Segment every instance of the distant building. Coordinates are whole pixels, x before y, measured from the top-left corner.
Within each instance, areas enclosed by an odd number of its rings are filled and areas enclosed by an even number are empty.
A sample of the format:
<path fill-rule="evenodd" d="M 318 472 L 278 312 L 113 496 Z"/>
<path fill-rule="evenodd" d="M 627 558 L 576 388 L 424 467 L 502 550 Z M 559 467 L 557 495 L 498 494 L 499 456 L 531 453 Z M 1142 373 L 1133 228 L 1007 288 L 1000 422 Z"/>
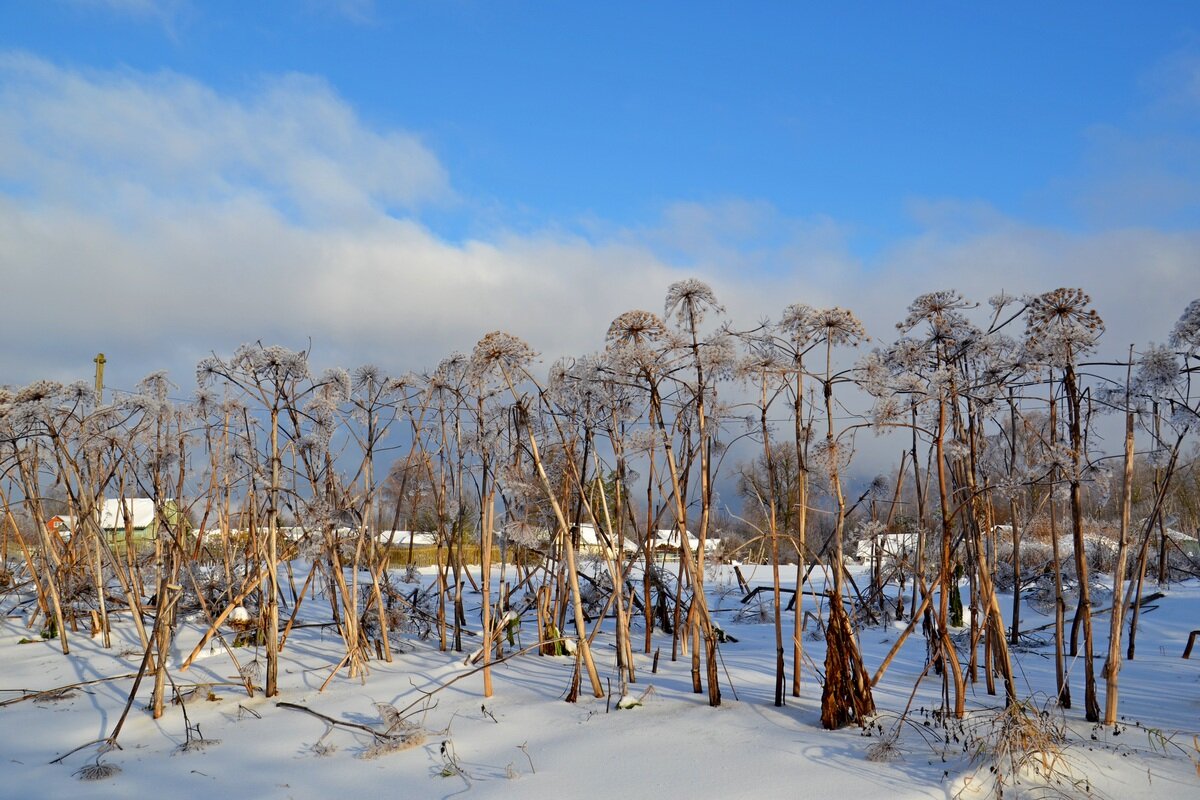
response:
<path fill-rule="evenodd" d="M 1200 539 L 1196 536 L 1187 534 L 1183 532 L 1170 528 L 1165 528 L 1165 534 L 1170 543 L 1176 548 L 1185 556 L 1190 559 L 1195 559 L 1200 558 Z"/>
<path fill-rule="evenodd" d="M 173 527 L 181 521 L 182 513 L 173 499 L 162 500 L 161 515 L 156 508 L 155 500 L 147 498 L 122 498 L 103 501 L 100 517 L 100 527 L 110 541 L 123 542 L 128 534 L 137 543 L 156 540 L 161 527 L 164 523 Z M 185 528 L 190 528 L 184 519 Z"/>
<path fill-rule="evenodd" d="M 429 532 L 416 532 L 404 530 L 387 530 L 376 533 L 376 538 L 379 543 L 396 547 L 406 547 L 410 545 L 417 547 L 437 546 L 437 537 L 435 533 Z"/>
<path fill-rule="evenodd" d="M 602 537 L 595 526 L 589 523 L 583 523 L 576 526 L 579 536 L 579 548 L 581 552 L 599 555 L 613 555 L 616 544 L 612 537 L 606 536 Z M 636 552 L 638 548 L 635 542 L 626 538 L 621 541 L 621 548 L 624 553 Z"/>
<path fill-rule="evenodd" d="M 678 529 L 673 528 L 655 530 L 655 549 L 664 550 L 680 551 L 682 543 Z M 713 554 L 718 550 L 721 540 L 716 537 L 707 537 L 705 541 L 705 554 Z M 690 531 L 685 531 L 687 543 L 690 550 L 694 553 L 698 551 L 700 544 L 699 539 Z"/>
<path fill-rule="evenodd" d="M 919 534 L 914 531 L 904 533 L 890 533 L 880 534 L 862 539 L 856 543 L 854 556 L 859 562 L 868 561 L 878 555 L 889 561 L 898 561 L 906 557 L 913 558 L 916 552 L 919 540 Z"/>
<path fill-rule="evenodd" d="M 75 522 L 74 518 L 67 515 L 55 515 L 46 521 L 46 527 L 51 536 L 56 535 L 65 540 L 71 538 L 75 526 Z"/>

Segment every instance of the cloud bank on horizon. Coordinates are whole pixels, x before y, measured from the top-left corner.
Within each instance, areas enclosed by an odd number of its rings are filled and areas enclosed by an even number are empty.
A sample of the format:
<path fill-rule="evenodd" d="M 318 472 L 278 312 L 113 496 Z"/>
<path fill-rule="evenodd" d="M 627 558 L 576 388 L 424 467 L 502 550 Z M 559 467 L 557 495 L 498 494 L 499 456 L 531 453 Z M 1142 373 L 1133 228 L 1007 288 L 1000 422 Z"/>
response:
<path fill-rule="evenodd" d="M 856 239 L 875 222 L 823 212 L 792 214 L 787 195 L 680 194 L 660 186 L 661 201 L 640 222 L 538 208 L 526 219 L 521 198 L 474 190 L 470 170 L 447 162 L 437 135 L 381 121 L 379 110 L 358 105 L 324 75 L 250 69 L 237 85 L 171 69 L 73 63 L 10 44 L 0 57 L 0 264 L 7 302 L 0 323 L 6 354 L 0 383 L 87 378 L 95 352 L 107 352 L 113 384 L 131 385 L 142 374 L 165 368 L 186 393 L 196 360 L 256 339 L 312 349 L 319 365 L 375 362 L 392 372 L 427 368 L 496 328 L 526 338 L 547 359 L 599 349 L 609 321 L 629 308 L 659 309 L 669 283 L 693 275 L 711 283 L 737 323 L 747 327 L 795 302 L 851 307 L 875 337 L 889 339 L 908 302 L 921 292 L 954 287 L 980 303 L 996 292 L 1040 292 L 1062 285 L 1084 287 L 1108 324 L 1107 351 L 1163 340 L 1181 311 L 1200 289 L 1200 60 L 1186 48 L 1165 51 L 1146 76 L 1151 98 L 1124 120 L 1098 121 L 1080 132 L 1077 159 L 1029 190 L 1051 211 L 1039 217 L 1002 211 L 983 184 L 970 196 L 906 196 L 902 202 L 907 227 L 864 254 Z M 175 15 L 200 9 L 146 1 L 109 3 L 113 10 L 178 28 Z M 324 5 L 366 28 L 379 12 L 370 4 Z"/>

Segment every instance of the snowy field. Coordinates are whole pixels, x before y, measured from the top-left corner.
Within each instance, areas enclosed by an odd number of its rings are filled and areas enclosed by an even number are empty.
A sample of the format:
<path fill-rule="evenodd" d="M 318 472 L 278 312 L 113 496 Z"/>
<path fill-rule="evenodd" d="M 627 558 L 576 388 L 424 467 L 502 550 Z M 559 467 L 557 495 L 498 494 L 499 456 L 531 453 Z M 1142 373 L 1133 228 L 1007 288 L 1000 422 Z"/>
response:
<path fill-rule="evenodd" d="M 656 632 L 657 673 L 651 655 L 637 654 L 637 683 L 628 687 L 627 699 L 641 699 L 641 706 L 620 710 L 612 636 L 602 630 L 593 648 L 609 696 L 594 699 L 585 682 L 578 703 L 563 702 L 575 666 L 572 656 L 517 655 L 494 667 L 495 696 L 482 699 L 482 678 L 456 654 L 438 652 L 436 642 L 400 637 L 392 663 L 374 660 L 364 682 L 339 673 L 321 690 L 344 650 L 316 602 L 306 603 L 282 654 L 279 697 L 248 696 L 225 649 L 214 642 L 186 672 L 177 668 L 203 632 L 197 621 L 181 626 L 170 673 L 183 700 L 155 722 L 147 710 L 151 681 L 143 681 L 115 751 L 80 746 L 109 736 L 126 703 L 142 654 L 129 618 L 115 618 L 111 650 L 81 632 L 72 636 L 70 656 L 53 640 L 18 643 L 36 635 L 23 624 L 29 606 L 8 594 L 0 635 L 0 797 L 368 797 L 655 797 L 737 798 L 812 797 L 965 798 L 995 796 L 996 732 L 1004 695 L 987 695 L 982 677 L 969 687 L 968 717 L 943 728 L 935 716 L 942 681 L 930 673 L 913 692 L 925 664 L 925 643 L 918 629 L 874 690 L 879 717 L 869 733 L 854 726 L 831 732 L 820 728 L 820 669 L 825 643 L 812 629 L 804 636 L 803 692 L 781 709 L 773 706 L 774 633 L 768 610 L 744 606 L 728 569 L 710 579 L 710 602 L 723 629 L 738 641 L 721 646 L 723 705 L 709 709 L 706 696 L 692 694 L 688 659 L 670 661 L 671 636 Z M 1052 776 L 1017 775 L 1001 760 L 1005 797 L 1095 796 L 1115 798 L 1200 797 L 1200 652 L 1190 661 L 1180 658 L 1190 630 L 1200 627 L 1200 581 L 1172 585 L 1141 617 L 1136 660 L 1125 662 L 1121 675 L 1121 724 L 1114 729 L 1084 723 L 1080 701 L 1065 713 L 1049 704 L 1054 688 L 1052 629 L 1035 632 L 1029 646 L 1014 654 L 1019 694 L 1044 710 L 1043 722 L 1066 738 L 1040 761 Z M 874 672 L 906 623 L 898 622 L 859 629 L 867 670 Z M 376 735 L 394 722 L 399 710 L 406 746 L 382 753 Z M 1052 622 L 1028 604 L 1021 615 L 1026 631 Z M 743 567 L 752 584 L 768 584 L 769 569 Z M 234 651 L 244 668 L 262 657 L 251 646 Z M 1082 697 L 1082 665 L 1072 662 L 1072 689 Z M 99 780 L 86 780 L 97 764 L 118 768 Z M 479 595 L 469 597 L 468 617 L 477 628 Z M 1098 644 L 1107 640 L 1106 614 L 1095 621 Z M 531 645 L 534 625 L 526 620 L 518 647 Z M 78 684 L 62 693 L 32 694 Z"/>

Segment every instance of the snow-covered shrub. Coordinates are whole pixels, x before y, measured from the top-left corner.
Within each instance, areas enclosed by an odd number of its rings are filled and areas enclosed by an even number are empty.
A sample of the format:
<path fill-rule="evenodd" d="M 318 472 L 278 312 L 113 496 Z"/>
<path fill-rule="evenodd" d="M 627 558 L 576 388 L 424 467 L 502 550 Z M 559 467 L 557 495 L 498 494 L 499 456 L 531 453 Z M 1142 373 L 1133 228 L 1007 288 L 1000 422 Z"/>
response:
<path fill-rule="evenodd" d="M 1020 542 L 1020 567 L 1023 584 L 1031 579 L 1052 569 L 1053 552 L 1049 542 L 1034 540 Z M 997 591 L 1012 591 L 1014 575 L 1013 564 L 1013 549 L 1011 541 L 999 541 L 996 546 L 994 580 Z"/>

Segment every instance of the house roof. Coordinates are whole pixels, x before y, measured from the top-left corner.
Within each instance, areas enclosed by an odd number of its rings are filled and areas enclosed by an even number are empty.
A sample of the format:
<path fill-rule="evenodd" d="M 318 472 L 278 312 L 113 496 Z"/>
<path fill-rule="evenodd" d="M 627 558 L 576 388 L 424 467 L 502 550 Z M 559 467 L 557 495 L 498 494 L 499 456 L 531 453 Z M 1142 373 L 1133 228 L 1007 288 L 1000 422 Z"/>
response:
<path fill-rule="evenodd" d="M 671 529 L 659 529 L 655 531 L 655 540 L 656 546 L 674 548 L 682 547 L 678 529 Z M 705 551 L 711 553 L 718 549 L 721 541 L 719 537 L 708 536 L 705 541 Z M 689 529 L 686 533 L 689 548 L 695 551 L 699 546 L 699 539 Z"/>
<path fill-rule="evenodd" d="M 675 547 L 681 546 L 681 542 L 678 529 L 659 529 L 655 531 L 655 536 L 656 544 L 660 546 Z M 690 531 L 686 531 L 687 541 L 690 547 L 694 549 L 699 546 L 699 539 Z"/>
<path fill-rule="evenodd" d="M 133 529 L 140 529 L 149 527 L 155 519 L 155 505 L 153 500 L 148 498 L 123 498 L 119 499 L 105 500 L 101 509 L 100 526 L 104 530 L 121 529 L 125 528 L 125 515 L 127 510 L 132 522 Z"/>
<path fill-rule="evenodd" d="M 914 552 L 919 544 L 919 535 L 915 532 L 881 534 L 858 541 L 855 546 L 855 557 L 861 560 L 869 559 L 878 552 L 886 556 L 895 557 L 902 555 L 905 551 Z"/>
<path fill-rule="evenodd" d="M 1199 537 L 1168 527 L 1166 527 L 1164 531 L 1167 539 L 1176 542 L 1189 542 L 1196 541 Z"/>
<path fill-rule="evenodd" d="M 595 526 L 589 523 L 578 524 L 579 532 L 579 541 L 581 545 L 588 547 L 594 547 L 598 548 L 604 545 L 602 543 Z M 636 543 L 625 537 L 622 543 L 622 549 L 628 552 L 632 552 L 638 549 Z"/>
<path fill-rule="evenodd" d="M 49 518 L 46 522 L 46 526 L 51 533 L 56 533 L 60 535 L 64 538 L 69 538 L 75 526 L 75 521 L 73 516 L 65 515 L 55 515 Z"/>
<path fill-rule="evenodd" d="M 384 545 L 390 542 L 393 546 L 407 546 L 410 542 L 415 546 L 429 546 L 437 544 L 436 534 L 431 532 L 416 532 L 404 530 L 386 530 L 377 533 L 377 540 Z"/>

